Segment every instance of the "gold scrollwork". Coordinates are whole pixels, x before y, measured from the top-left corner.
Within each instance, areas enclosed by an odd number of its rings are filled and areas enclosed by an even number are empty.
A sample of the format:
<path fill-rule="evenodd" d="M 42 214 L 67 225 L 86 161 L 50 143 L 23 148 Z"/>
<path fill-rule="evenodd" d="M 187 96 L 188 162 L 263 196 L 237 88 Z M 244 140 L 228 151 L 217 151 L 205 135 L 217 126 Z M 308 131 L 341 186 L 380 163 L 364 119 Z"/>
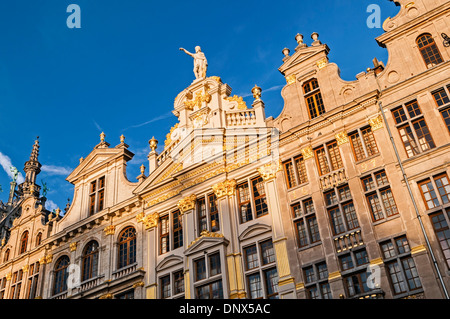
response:
<path fill-rule="evenodd" d="M 234 194 L 236 187 L 236 180 L 232 179 L 233 180 L 226 180 L 222 182 L 216 184 L 212 186 L 212 188 L 215 194 L 218 199 L 225 196 L 230 196 Z"/>
<path fill-rule="evenodd" d="M 180 210 L 181 213 L 185 213 L 185 212 L 190 210 L 194 208 L 195 206 L 196 195 L 194 194 L 193 194 L 179 201 L 177 205 Z"/>

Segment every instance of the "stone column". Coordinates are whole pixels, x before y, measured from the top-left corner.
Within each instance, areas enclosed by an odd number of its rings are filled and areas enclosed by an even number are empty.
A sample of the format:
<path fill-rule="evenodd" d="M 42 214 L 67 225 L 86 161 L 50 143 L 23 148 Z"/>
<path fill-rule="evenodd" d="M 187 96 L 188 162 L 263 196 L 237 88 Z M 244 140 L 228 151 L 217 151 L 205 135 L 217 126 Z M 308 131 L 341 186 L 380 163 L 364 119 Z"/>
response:
<path fill-rule="evenodd" d="M 275 250 L 279 280 L 278 281 L 279 294 L 282 299 L 296 299 L 295 281 L 291 273 L 286 243 L 287 241 L 282 223 L 282 217 L 278 193 L 275 181 L 276 173 L 282 170 L 281 161 L 276 162 L 272 162 L 257 169 L 264 181 L 266 195 L 269 212 L 272 218 L 273 245 Z"/>
<path fill-rule="evenodd" d="M 146 262 L 147 282 L 144 282 L 143 286 L 145 290 L 146 299 L 156 299 L 157 297 L 156 267 L 156 263 L 158 250 L 157 243 L 157 227 L 159 219 L 159 215 L 157 212 L 146 214 L 142 211 L 136 218 L 138 223 L 142 221 L 145 231 L 149 232 L 146 234 L 147 242 L 146 254 L 147 259 Z"/>
<path fill-rule="evenodd" d="M 237 240 L 237 235 L 235 231 L 237 228 L 233 206 L 236 186 L 236 181 L 234 180 L 226 180 L 220 183 L 215 184 L 212 188 L 216 196 L 221 225 L 220 228 L 223 235 L 230 240 L 230 244 L 226 248 L 226 253 L 227 273 L 229 285 L 230 299 L 241 299 L 246 297 L 242 265 L 242 257 L 239 251 L 239 244 Z"/>
<path fill-rule="evenodd" d="M 178 202 L 178 207 L 182 215 L 183 213 L 183 235 L 184 247 L 187 248 L 190 244 L 196 237 L 194 223 L 195 225 L 195 217 L 194 212 L 196 200 L 196 195 L 194 194 L 184 198 Z M 184 262 L 184 273 L 185 295 L 185 299 L 192 299 L 191 292 L 191 284 L 189 266 L 189 258 L 185 255 Z"/>

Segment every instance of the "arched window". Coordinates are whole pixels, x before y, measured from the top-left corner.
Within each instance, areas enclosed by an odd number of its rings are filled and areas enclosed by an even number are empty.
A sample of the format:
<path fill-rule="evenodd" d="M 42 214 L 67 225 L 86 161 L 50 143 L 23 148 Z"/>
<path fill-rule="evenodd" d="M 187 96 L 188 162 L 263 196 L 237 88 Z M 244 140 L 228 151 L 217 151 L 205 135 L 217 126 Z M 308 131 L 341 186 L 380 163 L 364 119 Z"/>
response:
<path fill-rule="evenodd" d="M 438 48 L 433 38 L 430 34 L 424 34 L 419 36 L 416 41 L 417 45 L 427 67 L 429 68 L 443 62 L 443 60 Z"/>
<path fill-rule="evenodd" d="M 82 259 L 82 281 L 84 281 L 96 277 L 98 273 L 98 266 L 99 246 L 96 241 L 90 241 L 86 246 L 83 252 Z"/>
<path fill-rule="evenodd" d="M 131 227 L 127 227 L 120 233 L 118 243 L 118 267 L 119 269 L 132 264 L 136 262 L 136 232 L 135 228 Z"/>
<path fill-rule="evenodd" d="M 36 237 L 36 246 L 39 246 L 41 244 L 42 238 L 42 234 L 40 231 Z"/>
<path fill-rule="evenodd" d="M 55 265 L 54 275 L 54 279 L 53 294 L 55 295 L 63 292 L 67 290 L 67 288 L 68 268 L 70 261 L 69 257 L 65 256 L 59 258 Z"/>
<path fill-rule="evenodd" d="M 19 253 L 21 254 L 25 252 L 26 252 L 27 248 L 28 238 L 28 231 L 25 231 L 22 235 L 20 242 L 20 251 Z"/>
<path fill-rule="evenodd" d="M 4 258 L 3 262 L 7 262 L 9 259 L 10 253 L 10 249 L 8 248 L 5 252 Z"/>
<path fill-rule="evenodd" d="M 313 119 L 326 112 L 325 110 L 322 97 L 317 79 L 312 79 L 303 84 L 303 88 L 305 100 L 308 108 L 309 118 Z"/>

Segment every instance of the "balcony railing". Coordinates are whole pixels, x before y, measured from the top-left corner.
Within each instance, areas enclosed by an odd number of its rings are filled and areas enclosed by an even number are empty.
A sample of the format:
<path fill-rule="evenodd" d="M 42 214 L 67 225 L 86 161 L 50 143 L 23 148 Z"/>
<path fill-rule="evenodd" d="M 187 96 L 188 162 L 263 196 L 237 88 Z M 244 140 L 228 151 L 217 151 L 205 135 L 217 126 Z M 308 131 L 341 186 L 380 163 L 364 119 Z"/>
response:
<path fill-rule="evenodd" d="M 345 170 L 346 169 L 342 168 L 327 174 L 320 177 L 320 187 L 322 190 L 326 190 L 347 182 L 347 178 L 345 174 Z"/>
<path fill-rule="evenodd" d="M 101 283 L 103 282 L 103 280 L 104 276 L 99 276 L 82 282 L 78 288 L 78 292 L 82 292 L 93 288 L 97 286 Z"/>
<path fill-rule="evenodd" d="M 112 273 L 111 279 L 114 280 L 124 277 L 131 273 L 135 272 L 137 269 L 137 263 L 131 265 L 120 269 Z"/>
<path fill-rule="evenodd" d="M 357 247 L 364 244 L 360 228 L 359 230 L 355 230 L 342 235 L 338 237 L 334 238 L 335 248 L 337 252 L 338 253 Z"/>
<path fill-rule="evenodd" d="M 256 115 L 254 110 L 250 109 L 248 110 L 242 110 L 227 112 L 226 115 L 226 125 L 230 127 L 231 126 L 254 126 L 256 123 Z"/>

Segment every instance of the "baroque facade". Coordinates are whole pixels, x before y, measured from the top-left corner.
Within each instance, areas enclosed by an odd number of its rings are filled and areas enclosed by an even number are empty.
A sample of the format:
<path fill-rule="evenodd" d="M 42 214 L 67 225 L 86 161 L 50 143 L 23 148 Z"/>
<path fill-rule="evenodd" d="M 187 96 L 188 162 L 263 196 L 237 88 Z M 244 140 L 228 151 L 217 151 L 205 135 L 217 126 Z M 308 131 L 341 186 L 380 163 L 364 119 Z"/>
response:
<path fill-rule="evenodd" d="M 297 46 L 292 54 L 286 48 L 280 71 L 287 82 L 281 93 L 286 104 L 278 118 L 266 117 L 261 87 L 253 87 L 253 102 L 251 107 L 217 76 L 199 76 L 175 98 L 173 113 L 179 120 L 167 135 L 163 152 L 156 152 L 158 142 L 153 137 L 149 142 L 148 169 L 143 165 L 137 182 L 130 182 L 126 175 L 126 164 L 134 156 L 122 135 L 118 144 L 112 148 L 102 133 L 99 142 L 66 179 L 75 186 L 73 200 L 64 213 L 45 210 L 45 197 L 35 179 L 40 171 L 38 139 L 34 144 L 30 158 L 25 164 L 26 180 L 17 187 L 13 181 L 8 203 L 1 205 L 0 298 L 78 299 L 83 298 L 231 298 L 235 299 L 256 298 L 447 298 L 450 285 L 450 185 L 449 181 L 450 117 L 450 50 L 445 34 L 450 34 L 450 2 L 445 0 L 395 1 L 401 7 L 397 16 L 383 22 L 384 33 L 375 40 L 390 53 L 387 65 L 374 59 L 374 67 L 358 74 L 354 82 L 340 79 L 338 66 L 328 60 L 329 47 L 320 41 L 317 32 L 311 36 L 313 42 L 308 46 L 299 33 L 296 37 Z"/>

